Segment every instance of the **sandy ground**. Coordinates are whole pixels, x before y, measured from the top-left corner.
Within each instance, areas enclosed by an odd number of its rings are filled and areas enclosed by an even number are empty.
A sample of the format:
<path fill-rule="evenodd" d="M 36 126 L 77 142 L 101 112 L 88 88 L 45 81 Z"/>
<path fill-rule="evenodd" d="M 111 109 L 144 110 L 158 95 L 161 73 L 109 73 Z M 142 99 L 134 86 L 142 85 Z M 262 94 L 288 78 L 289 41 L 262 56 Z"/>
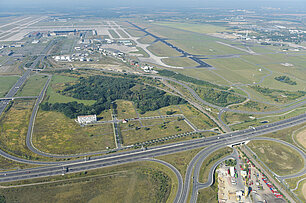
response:
<path fill-rule="evenodd" d="M 304 183 L 302 189 L 302 193 L 305 199 L 306 199 L 306 183 Z"/>
<path fill-rule="evenodd" d="M 304 147 L 306 148 L 306 129 L 296 135 L 296 138 L 299 143 Z M 306 188 L 305 184 L 304 185 Z M 304 189 L 303 190 L 304 192 Z"/>

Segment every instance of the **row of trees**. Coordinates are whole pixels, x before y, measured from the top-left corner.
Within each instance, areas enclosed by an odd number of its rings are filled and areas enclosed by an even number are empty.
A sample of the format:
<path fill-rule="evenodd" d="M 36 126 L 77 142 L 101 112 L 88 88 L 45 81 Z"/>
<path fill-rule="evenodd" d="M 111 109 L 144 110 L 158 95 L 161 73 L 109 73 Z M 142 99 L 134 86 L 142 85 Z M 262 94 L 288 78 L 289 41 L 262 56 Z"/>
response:
<path fill-rule="evenodd" d="M 88 78 L 80 78 L 78 83 L 68 87 L 59 93 L 64 95 L 73 97 L 82 100 L 96 100 L 96 103 L 90 106 L 75 102 L 63 103 L 45 103 L 41 105 L 42 110 L 51 111 L 58 111 L 63 113 L 70 118 L 74 118 L 79 115 L 96 114 L 100 114 L 102 111 L 110 108 L 112 102 L 118 99 L 133 101 L 135 103 L 136 107 L 140 109 L 140 113 L 144 113 L 147 111 L 153 111 L 166 106 L 186 103 L 186 101 L 181 98 L 176 96 L 168 95 L 163 91 L 151 86 L 147 86 L 139 82 L 132 78 L 122 77 L 92 76 Z"/>
<path fill-rule="evenodd" d="M 183 81 L 192 83 L 197 85 L 201 85 L 214 88 L 222 89 L 226 90 L 227 89 L 226 87 L 222 87 L 203 80 L 199 80 L 195 78 L 190 77 L 182 74 L 167 70 L 158 70 L 158 73 L 163 76 L 175 78 L 175 79 Z"/>

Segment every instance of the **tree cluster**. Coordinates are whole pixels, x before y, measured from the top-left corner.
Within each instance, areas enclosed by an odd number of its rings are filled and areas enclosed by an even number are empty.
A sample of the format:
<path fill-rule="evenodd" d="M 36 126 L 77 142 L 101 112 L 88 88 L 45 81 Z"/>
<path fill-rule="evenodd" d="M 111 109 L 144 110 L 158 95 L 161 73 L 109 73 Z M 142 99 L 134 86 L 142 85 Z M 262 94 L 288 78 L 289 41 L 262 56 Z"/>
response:
<path fill-rule="evenodd" d="M 58 111 L 63 113 L 70 118 L 74 118 L 80 115 L 95 114 L 99 114 L 104 110 L 110 108 L 112 102 L 119 99 L 131 101 L 135 103 L 136 107 L 140 109 L 140 113 L 143 113 L 147 111 L 153 111 L 166 106 L 186 103 L 186 101 L 179 97 L 168 95 L 163 91 L 151 86 L 147 86 L 139 82 L 132 78 L 122 77 L 92 76 L 88 78 L 80 78 L 78 83 L 75 84 L 66 88 L 60 92 L 61 94 L 82 100 L 96 100 L 95 104 L 88 106 L 81 103 L 74 102 L 64 103 L 45 103 L 41 105 L 42 110 L 51 111 Z"/>
<path fill-rule="evenodd" d="M 279 77 L 275 77 L 274 79 L 281 82 L 286 83 L 290 85 L 297 85 L 297 83 L 296 82 L 291 80 L 288 76 L 277 76 Z"/>

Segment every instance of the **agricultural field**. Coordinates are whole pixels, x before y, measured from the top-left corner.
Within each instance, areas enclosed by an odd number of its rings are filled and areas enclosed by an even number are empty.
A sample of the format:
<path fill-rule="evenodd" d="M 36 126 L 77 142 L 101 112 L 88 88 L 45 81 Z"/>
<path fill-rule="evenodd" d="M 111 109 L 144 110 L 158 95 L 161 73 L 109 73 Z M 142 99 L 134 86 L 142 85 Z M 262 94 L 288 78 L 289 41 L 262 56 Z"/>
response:
<path fill-rule="evenodd" d="M 290 148 L 282 144 L 271 141 L 251 141 L 248 145 L 265 164 L 274 172 L 279 175 L 286 175 L 293 174 L 299 171 L 303 168 L 304 164 L 303 158 L 302 158 L 300 154 L 293 149 Z"/>
<path fill-rule="evenodd" d="M 73 119 L 70 119 L 63 114 L 58 112 L 50 111 L 47 112 L 40 110 L 37 115 L 33 133 L 33 143 L 36 147 L 42 151 L 50 153 L 61 154 L 71 154 L 88 152 L 93 151 L 100 151 L 108 149 L 114 148 L 115 146 L 113 131 L 111 124 L 105 124 L 89 125 L 82 127 Z"/>
<path fill-rule="evenodd" d="M 34 75 L 29 78 L 28 79 L 24 85 L 19 91 L 17 95 L 18 96 L 38 96 L 42 90 L 48 78 L 48 76 L 42 75 Z"/>
<path fill-rule="evenodd" d="M 110 167 L 96 170 L 86 171 L 85 172 L 47 178 L 41 178 L 37 180 L 20 181 L 16 183 L 24 185 L 20 187 L 5 188 L 1 187 L 0 192 L 5 198 L 7 202 L 31 202 L 35 203 L 44 202 L 107 202 L 126 202 L 130 203 L 139 202 L 160 202 L 173 201 L 177 188 L 177 181 L 175 175 L 166 167 L 156 163 L 144 162 L 139 162 L 123 165 Z"/>
<path fill-rule="evenodd" d="M 20 78 L 17 76 L 0 76 L 0 97 L 4 97 L 6 94 L 17 81 Z"/>

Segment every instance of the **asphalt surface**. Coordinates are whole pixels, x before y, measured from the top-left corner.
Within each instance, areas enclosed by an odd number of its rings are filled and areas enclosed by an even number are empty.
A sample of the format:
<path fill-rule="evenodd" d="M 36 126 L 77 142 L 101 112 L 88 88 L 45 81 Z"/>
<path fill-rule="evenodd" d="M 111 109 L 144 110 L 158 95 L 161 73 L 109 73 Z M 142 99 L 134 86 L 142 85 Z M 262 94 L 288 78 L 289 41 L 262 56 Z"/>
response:
<path fill-rule="evenodd" d="M 117 153 L 101 156 L 97 156 L 85 159 L 80 159 L 71 161 L 59 162 L 49 162 L 28 160 L 12 156 L 1 150 L 0 151 L 0 155 L 6 158 L 24 163 L 47 165 L 51 165 L 40 168 L 36 168 L 0 173 L 0 182 L 6 182 L 47 176 L 60 175 L 63 173 L 70 173 L 93 169 L 120 164 L 138 161 L 148 158 L 180 152 L 201 147 L 216 145 L 222 145 L 224 146 L 241 142 L 248 140 L 252 137 L 276 131 L 306 122 L 306 115 L 304 114 L 299 116 L 285 120 L 258 127 L 254 129 L 248 129 L 240 131 L 223 134 L 219 136 L 204 138 L 159 146 L 151 147 L 146 150 L 140 150 L 140 149 Z"/>
<path fill-rule="evenodd" d="M 193 55 L 183 50 L 178 47 L 175 46 L 164 39 L 157 36 L 147 31 L 147 30 L 140 27 L 134 24 L 135 23 L 127 22 L 130 24 L 148 35 L 151 36 L 157 40 L 155 41 L 159 41 L 174 49 L 183 55 L 183 57 L 187 57 L 199 64 L 197 67 L 200 68 L 210 68 L 213 67 L 200 59 L 195 55 Z"/>
<path fill-rule="evenodd" d="M 183 185 L 183 179 L 179 171 L 172 165 L 167 162 L 161 160 L 155 159 L 147 159 L 145 160 L 156 162 L 162 164 L 166 166 L 173 171 L 173 174 L 174 172 L 176 176 L 178 181 L 178 186 L 176 196 L 173 202 L 176 203 L 178 203 L 182 193 Z"/>

